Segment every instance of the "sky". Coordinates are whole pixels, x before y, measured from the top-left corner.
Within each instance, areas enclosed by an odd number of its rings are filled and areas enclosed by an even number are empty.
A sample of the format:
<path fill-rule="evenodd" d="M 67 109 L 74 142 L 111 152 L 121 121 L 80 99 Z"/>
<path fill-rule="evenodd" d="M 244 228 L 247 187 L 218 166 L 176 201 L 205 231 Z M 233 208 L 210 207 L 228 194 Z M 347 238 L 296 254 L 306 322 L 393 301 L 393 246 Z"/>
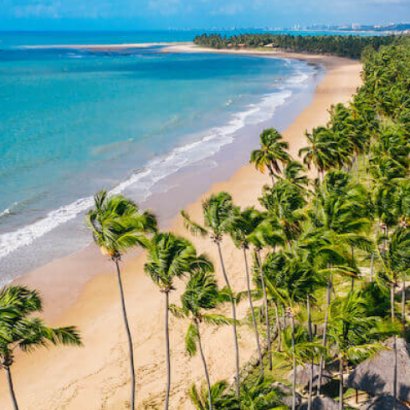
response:
<path fill-rule="evenodd" d="M 0 0 L 0 29 L 59 29 L 63 30 L 76 29 L 134 30 L 161 29 L 256 27 L 290 27 L 297 25 L 358 23 L 363 24 L 385 24 L 393 22 L 410 22 L 410 0 Z"/>

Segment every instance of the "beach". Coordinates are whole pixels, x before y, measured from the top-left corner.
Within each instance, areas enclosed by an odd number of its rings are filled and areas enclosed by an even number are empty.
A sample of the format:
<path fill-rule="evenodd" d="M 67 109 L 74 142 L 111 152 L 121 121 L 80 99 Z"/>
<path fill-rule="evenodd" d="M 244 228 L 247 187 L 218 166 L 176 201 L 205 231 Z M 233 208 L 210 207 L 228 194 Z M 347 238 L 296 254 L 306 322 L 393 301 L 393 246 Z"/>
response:
<path fill-rule="evenodd" d="M 13 368 L 17 393 L 23 409 L 88 409 L 125 409 L 129 394 L 127 348 L 122 322 L 114 267 L 91 245 L 85 250 L 67 258 L 55 261 L 20 278 L 18 282 L 40 290 L 45 300 L 45 317 L 55 325 L 77 325 L 81 332 L 84 348 L 56 348 L 38 351 L 24 356 L 19 354 Z M 124 259 L 123 264 L 124 282 L 131 329 L 134 338 L 137 373 L 137 396 L 138 408 L 154 409 L 161 407 L 165 382 L 165 367 L 163 319 L 163 296 L 143 272 L 145 254 L 137 253 Z M 293 58 L 324 66 L 326 71 L 316 90 L 312 101 L 283 133 L 285 140 L 289 142 L 291 154 L 296 157 L 299 149 L 305 145 L 304 131 L 325 123 L 328 118 L 328 110 L 332 104 L 348 101 L 360 83 L 361 63 L 343 58 L 263 51 L 252 52 L 286 58 Z M 184 339 L 187 323 L 172 317 L 171 322 L 172 378 L 171 409 L 192 409 L 186 391 L 192 383 L 203 381 L 203 370 L 199 357 L 189 358 L 185 352 Z M 228 180 L 218 182 L 185 208 L 194 220 L 201 221 L 201 202 L 213 192 L 226 191 L 232 194 L 236 204 L 242 206 L 256 205 L 262 186 L 270 181 L 267 176 L 259 173 L 250 165 L 243 165 Z M 224 379 L 232 380 L 234 365 L 232 332 L 229 326 L 217 329 L 204 327 L 203 340 L 212 382 Z M 242 257 L 227 237 L 222 244 L 228 272 L 235 290 L 245 289 Z M 165 225 L 173 232 L 189 237 L 200 252 L 206 252 L 215 263 L 218 279 L 222 285 L 216 250 L 210 241 L 191 237 L 183 227 L 181 220 L 177 215 Z M 240 348 L 242 365 L 252 356 L 255 350 L 255 340 L 248 326 L 240 326 Z M 168 52 L 210 51 L 185 44 L 169 46 Z M 11 409 L 3 379 L 0 389 L 0 409 Z M 171 303 L 179 303 L 179 296 L 183 287 L 181 282 L 176 282 L 176 291 L 171 294 Z M 243 302 L 239 307 L 240 319 L 246 315 L 247 303 Z M 162 205 L 158 202 L 150 205 L 154 210 Z M 237 53 L 248 53 L 244 49 Z"/>

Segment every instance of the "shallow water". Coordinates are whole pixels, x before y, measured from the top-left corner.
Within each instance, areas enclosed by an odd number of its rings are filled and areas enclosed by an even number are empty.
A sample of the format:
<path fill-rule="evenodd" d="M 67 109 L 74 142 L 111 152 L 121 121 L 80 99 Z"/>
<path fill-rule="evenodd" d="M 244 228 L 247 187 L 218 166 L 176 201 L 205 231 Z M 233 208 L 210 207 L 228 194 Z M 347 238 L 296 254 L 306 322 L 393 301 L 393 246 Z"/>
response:
<path fill-rule="evenodd" d="M 32 267 L 37 261 L 23 256 L 40 244 L 39 239 L 53 233 L 53 244 L 47 251 L 50 259 L 84 245 L 86 233 L 74 231 L 70 221 L 78 220 L 92 203 L 92 194 L 103 187 L 116 192 L 132 192 L 132 198 L 139 202 L 148 198 L 158 183 L 183 168 L 210 158 L 224 146 L 233 142 L 236 135 L 244 126 L 261 123 L 272 117 L 276 109 L 290 99 L 314 77 L 314 68 L 302 62 L 258 57 L 212 54 L 163 54 L 160 47 L 112 52 L 94 52 L 71 49 L 33 49 L 11 46 L 0 51 L 0 98 L 2 102 L 0 113 L 0 260 L 7 271 L 7 279 Z M 48 44 L 55 44 L 57 39 L 48 39 Z M 89 43 L 86 37 L 81 43 Z"/>

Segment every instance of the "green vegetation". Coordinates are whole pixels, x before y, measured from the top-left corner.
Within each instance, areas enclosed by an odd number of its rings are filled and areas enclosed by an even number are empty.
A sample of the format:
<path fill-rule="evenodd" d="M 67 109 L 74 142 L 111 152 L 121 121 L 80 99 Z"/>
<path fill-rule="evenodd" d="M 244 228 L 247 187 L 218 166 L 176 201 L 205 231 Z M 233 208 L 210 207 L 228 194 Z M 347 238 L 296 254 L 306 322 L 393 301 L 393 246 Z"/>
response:
<path fill-rule="evenodd" d="M 76 328 L 71 326 L 66 327 L 54 328 L 49 327 L 40 319 L 32 315 L 42 310 L 42 300 L 37 292 L 22 286 L 9 286 L 2 289 L 0 293 L 0 367 L 6 371 L 10 394 L 14 410 L 18 410 L 19 408 L 11 372 L 11 368 L 15 361 L 15 354 L 18 349 L 25 353 L 30 352 L 40 347 L 47 347 L 50 345 L 72 345 L 77 346 L 81 345 L 81 338 Z"/>
<path fill-rule="evenodd" d="M 238 48 L 260 48 L 262 47 L 280 49 L 286 51 L 334 55 L 344 57 L 359 59 L 366 48 L 371 47 L 377 50 L 382 46 L 391 44 L 397 42 L 397 37 L 393 36 L 356 36 L 334 35 L 318 36 L 286 35 L 264 33 L 262 34 L 244 34 L 227 37 L 216 34 L 203 34 L 195 37 L 194 43 L 200 46 L 220 49 L 229 48 L 233 49 Z"/>
<path fill-rule="evenodd" d="M 121 195 L 108 196 L 104 190 L 95 196 L 95 207 L 87 214 L 87 223 L 101 252 L 115 263 L 125 327 L 129 347 L 130 373 L 130 408 L 136 409 L 133 346 L 125 302 L 120 266 L 122 254 L 137 246 L 147 250 L 148 257 L 144 269 L 165 297 L 165 343 L 167 370 L 165 410 L 169 408 L 171 381 L 171 363 L 168 312 L 187 322 L 186 349 L 190 357 L 200 352 L 206 383 L 201 386 L 187 386 L 187 393 L 197 410 L 277 409 L 298 408 L 302 399 L 309 410 L 318 399 L 330 402 L 334 399 L 341 410 L 351 392 L 346 388 L 345 377 L 358 363 L 386 348 L 386 340 L 391 337 L 393 349 L 397 354 L 397 337 L 408 339 L 408 303 L 406 299 L 406 284 L 410 271 L 410 39 L 330 37 L 319 37 L 303 51 L 333 52 L 357 57 L 365 46 L 363 84 L 350 104 L 331 107 L 329 123 L 307 132 L 307 146 L 300 150 L 301 161 L 290 157 L 287 145 L 276 130 L 267 129 L 260 135 L 261 147 L 251 153 L 250 160 L 260 172 L 269 172 L 271 183 L 263 187 L 259 200 L 260 206 L 240 209 L 226 191 L 215 194 L 203 202 L 203 223 L 194 222 L 185 211 L 181 211 L 186 228 L 192 233 L 211 240 L 218 252 L 220 269 L 224 279 L 224 288 L 218 286 L 213 264 L 205 255 L 199 255 L 191 242 L 170 233 L 158 233 L 155 217 Z M 49 344 L 80 344 L 79 334 L 74 327 L 52 329 L 30 314 L 41 310 L 41 301 L 37 293 L 21 287 L 5 287 L 0 294 L 0 351 L 1 367 L 7 374 L 14 408 L 18 409 L 10 371 L 16 347 L 24 351 Z M 213 384 L 204 352 L 201 332 L 204 325 L 232 325 L 235 349 L 231 356 L 235 367 L 234 384 L 219 380 Z M 247 318 L 238 318 L 236 308 L 245 294 L 248 300 L 257 358 L 241 368 L 238 341 L 238 327 L 248 324 Z M 245 291 L 232 288 L 221 245 L 225 240 L 232 241 L 243 261 L 243 274 L 247 284 Z M 302 41 L 290 36 L 253 35 L 234 38 L 238 44 L 243 41 L 250 46 L 261 46 L 279 38 L 283 46 L 287 40 Z M 174 290 L 174 278 L 186 279 L 180 306 L 169 304 L 169 293 Z M 196 42 L 215 47 L 228 44 L 228 40 L 215 36 L 201 36 Z M 225 302 L 231 305 L 232 318 L 222 315 L 218 310 Z M 338 384 L 338 393 L 330 392 L 324 386 L 332 379 Z M 396 385 L 407 380 L 395 380 L 392 394 L 394 402 L 401 397 Z M 305 167 L 317 169 L 317 178 L 309 180 Z M 397 376 L 398 363 L 396 359 L 390 366 Z M 292 369 L 290 382 L 286 380 L 286 373 Z"/>
<path fill-rule="evenodd" d="M 130 366 L 131 386 L 130 400 L 131 410 L 135 410 L 135 377 L 134 354 L 133 344 L 126 307 L 125 299 L 120 266 L 121 257 L 124 252 L 135 246 L 147 247 L 149 241 L 145 235 L 156 231 L 156 220 L 154 216 L 147 212 L 140 212 L 137 205 L 130 200 L 120 195 L 109 197 L 106 191 L 101 191 L 94 197 L 94 208 L 88 212 L 86 220 L 88 226 L 92 232 L 94 241 L 100 249 L 102 254 L 108 256 L 115 264 L 120 295 L 123 319 L 128 341 Z"/>

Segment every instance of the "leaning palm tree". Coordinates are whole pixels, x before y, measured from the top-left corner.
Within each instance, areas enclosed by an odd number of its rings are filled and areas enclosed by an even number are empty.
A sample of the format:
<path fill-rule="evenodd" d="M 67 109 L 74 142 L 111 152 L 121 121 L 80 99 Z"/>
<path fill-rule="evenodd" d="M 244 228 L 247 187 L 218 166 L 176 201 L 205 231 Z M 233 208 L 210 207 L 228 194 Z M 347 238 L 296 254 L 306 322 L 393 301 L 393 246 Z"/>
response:
<path fill-rule="evenodd" d="M 251 152 L 250 162 L 255 164 L 257 170 L 263 173 L 267 169 L 272 179 L 273 184 L 275 181 L 275 177 L 281 173 L 281 165 L 288 163 L 291 159 L 287 151 L 289 146 L 287 142 L 283 141 L 283 138 L 277 130 L 272 128 L 270 129 L 265 129 L 260 136 L 260 148 Z"/>
<path fill-rule="evenodd" d="M 207 364 L 203 349 L 200 327 L 201 323 L 216 325 L 223 325 L 230 324 L 231 320 L 222 315 L 214 313 L 205 313 L 209 310 L 215 309 L 220 302 L 219 292 L 216 279 L 213 273 L 203 269 L 196 269 L 191 275 L 181 298 L 182 308 L 171 304 L 171 311 L 175 316 L 189 319 L 190 323 L 185 337 L 186 349 L 190 356 L 194 356 L 199 348 L 200 354 L 204 369 L 205 377 L 208 389 L 208 406 L 210 410 L 213 410 L 212 391 L 209 373 Z"/>
<path fill-rule="evenodd" d="M 221 244 L 224 235 L 229 232 L 232 223 L 238 211 L 233 204 L 231 195 L 225 192 L 211 195 L 203 204 L 204 226 L 191 220 L 188 214 L 184 211 L 181 212 L 185 226 L 192 234 L 210 238 L 217 247 L 221 267 L 227 290 L 230 296 L 233 322 L 232 321 L 235 350 L 235 358 L 236 376 L 235 381 L 237 398 L 239 398 L 240 392 L 240 371 L 239 350 L 237 330 L 236 298 L 230 283 L 225 264 L 222 251 Z"/>
<path fill-rule="evenodd" d="M 171 381 L 170 346 L 169 335 L 169 295 L 171 291 L 175 289 L 173 285 L 174 279 L 178 278 L 191 272 L 195 269 L 212 270 L 212 263 L 203 255 L 198 256 L 194 247 L 189 241 L 181 237 L 176 236 L 170 233 L 157 233 L 148 246 L 148 261 L 144 266 L 145 271 L 159 288 L 161 293 L 165 295 L 165 332 L 166 352 L 167 374 L 165 405 L 165 410 L 169 409 L 169 404 Z"/>
<path fill-rule="evenodd" d="M 131 391 L 130 400 L 131 410 L 135 410 L 135 372 L 133 343 L 127 313 L 120 264 L 123 253 L 127 252 L 131 247 L 138 246 L 146 247 L 147 243 L 146 234 L 156 232 L 156 219 L 150 212 L 141 212 L 135 203 L 121 195 L 108 196 L 107 191 L 100 191 L 94 198 L 94 208 L 88 212 L 86 220 L 88 227 L 91 229 L 94 241 L 100 249 L 102 254 L 107 256 L 115 263 L 123 317 L 128 342 L 130 367 L 131 385 Z"/>
<path fill-rule="evenodd" d="M 49 327 L 40 319 L 32 316 L 33 313 L 38 312 L 42 310 L 42 301 L 37 291 L 20 286 L 10 286 L 2 289 L 0 293 L 0 310 L 2 313 L 0 316 L 0 355 L 1 367 L 6 371 L 10 394 L 14 410 L 19 409 L 12 377 L 11 368 L 15 360 L 15 351 L 18 349 L 24 352 L 30 352 L 39 347 L 46 347 L 50 345 L 72 345 L 77 346 L 81 345 L 81 340 L 78 332 L 76 328 L 72 326 L 56 328 Z"/>

